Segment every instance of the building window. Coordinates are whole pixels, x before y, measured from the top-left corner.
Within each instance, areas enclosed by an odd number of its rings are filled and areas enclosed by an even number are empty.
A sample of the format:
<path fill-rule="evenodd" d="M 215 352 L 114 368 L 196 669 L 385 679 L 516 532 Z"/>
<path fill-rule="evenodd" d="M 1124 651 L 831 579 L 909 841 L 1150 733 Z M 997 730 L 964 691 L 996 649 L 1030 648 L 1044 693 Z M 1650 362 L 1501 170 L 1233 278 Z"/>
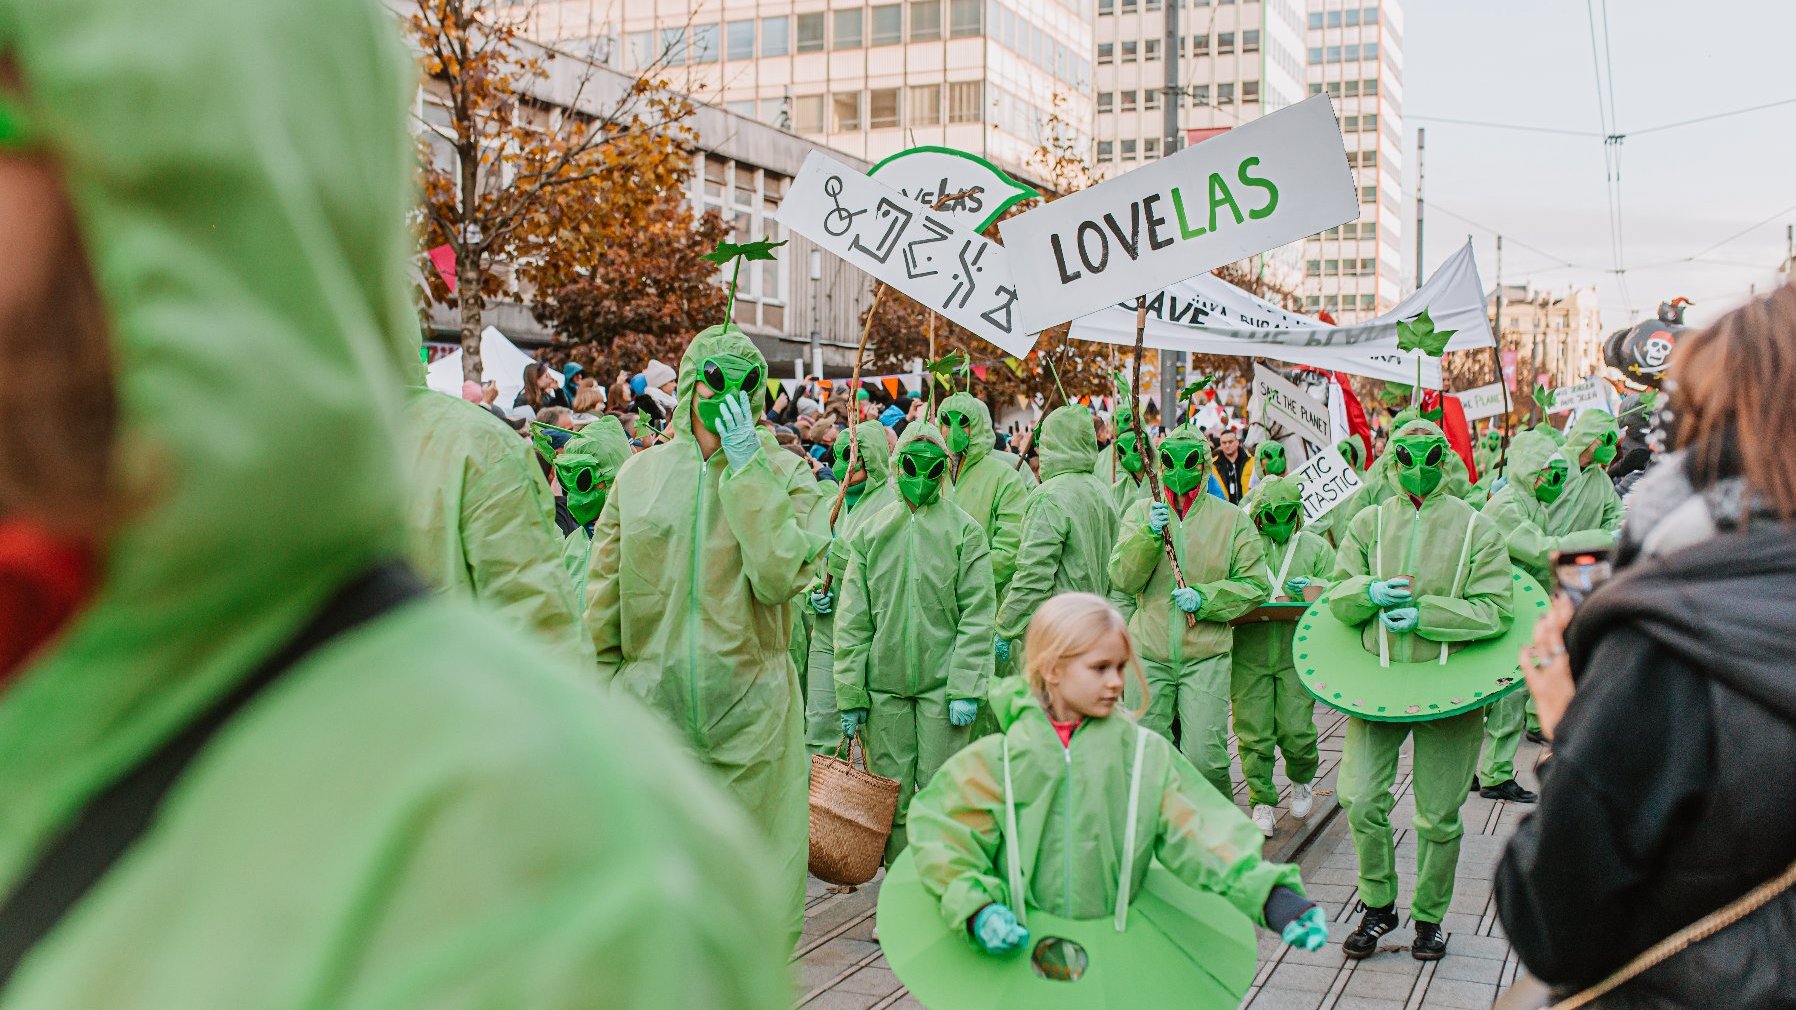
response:
<path fill-rule="evenodd" d="M 1378 44 L 1375 42 L 1367 42 L 1362 47 L 1362 58 L 1369 61 L 1378 59 Z"/>
<path fill-rule="evenodd" d="M 910 87 L 909 101 L 910 121 L 914 126 L 938 126 L 942 122 L 940 85 L 924 85 Z"/>
<path fill-rule="evenodd" d="M 794 99 L 793 128 L 798 133 L 824 133 L 824 95 L 799 95 Z"/>
<path fill-rule="evenodd" d="M 954 82 L 949 84 L 949 123 L 976 123 L 982 121 L 982 82 L 978 81 Z"/>
<path fill-rule="evenodd" d="M 870 129 L 896 128 L 901 125 L 899 105 L 899 88 L 886 88 L 884 89 L 872 89 L 869 93 L 868 121 Z"/>
<path fill-rule="evenodd" d="M 763 57 L 786 56 L 789 52 L 790 19 L 784 16 L 761 18 L 760 29 L 760 52 Z"/>
<path fill-rule="evenodd" d="M 1324 63 L 1324 51 L 1323 47 L 1310 47 L 1308 51 L 1308 62 L 1312 65 L 1318 65 Z"/>
<path fill-rule="evenodd" d="M 630 32 L 626 37 L 626 57 L 629 69 L 641 69 L 650 66 L 659 56 L 654 40 L 654 32 L 649 31 Z"/>
<path fill-rule="evenodd" d="M 1323 89 L 1323 85 L 1320 83 L 1311 83 L 1309 86 L 1309 94 L 1313 96 L 1322 93 Z"/>
<path fill-rule="evenodd" d="M 1144 110 L 1151 111 L 1160 109 L 1160 89 L 1156 88 L 1143 89 L 1142 96 L 1142 106 Z"/>
<path fill-rule="evenodd" d="M 1102 113 L 1108 113 L 1114 110 L 1114 92 L 1105 91 L 1097 93 L 1097 112 Z"/>
<path fill-rule="evenodd" d="M 876 46 L 900 44 L 903 40 L 903 7 L 899 4 L 874 5 L 871 9 L 871 33 L 870 44 Z"/>
<path fill-rule="evenodd" d="M 1377 189 L 1375 185 L 1362 186 L 1360 190 L 1361 202 L 1365 204 L 1375 204 L 1377 201 Z"/>
<path fill-rule="evenodd" d="M 1359 91 L 1359 81 L 1346 81 L 1343 85 L 1343 92 L 1346 97 L 1358 97 Z"/>
<path fill-rule="evenodd" d="M 1190 91 L 1192 106 L 1197 107 L 1202 107 L 1210 105 L 1210 85 L 1206 84 L 1192 85 Z"/>
<path fill-rule="evenodd" d="M 1216 84 L 1216 105 L 1228 105 L 1234 103 L 1235 84 L 1230 82 Z"/>
<path fill-rule="evenodd" d="M 756 103 L 752 100 L 738 100 L 724 103 L 726 111 L 750 119 L 754 118 Z"/>
<path fill-rule="evenodd" d="M 1326 275 L 1338 275 L 1341 262 L 1337 259 L 1329 259 L 1324 261 L 1323 268 Z"/>
<path fill-rule="evenodd" d="M 1104 42 L 1097 45 L 1097 64 L 1102 65 L 1108 65 L 1113 63 L 1114 59 L 1114 43 Z"/>
<path fill-rule="evenodd" d="M 1260 95 L 1260 81 L 1255 80 L 1241 82 L 1240 99 L 1242 103 L 1255 103 L 1259 101 Z"/>
<path fill-rule="evenodd" d="M 1121 141 L 1121 159 L 1125 161 L 1131 161 L 1136 160 L 1137 154 L 1137 141 L 1133 139 L 1126 139 Z"/>
<path fill-rule="evenodd" d="M 1136 61 L 1138 56 L 1138 40 L 1121 40 L 1120 47 L 1120 58 L 1119 62 L 1128 63 Z"/>
<path fill-rule="evenodd" d="M 1101 16 L 1114 15 L 1115 11 L 1115 0 L 1099 0 L 1098 5 L 1098 14 Z"/>
<path fill-rule="evenodd" d="M 1192 36 L 1192 55 L 1199 56 L 1207 54 L 1209 50 L 1210 37 L 1206 34 Z"/>
<path fill-rule="evenodd" d="M 861 129 L 861 109 L 862 93 L 858 91 L 843 93 L 832 94 L 832 131 L 837 133 L 857 131 Z"/>
<path fill-rule="evenodd" d="M 1143 50 L 1143 60 L 1156 61 L 1160 59 L 1160 49 L 1162 40 L 1157 38 L 1144 39 Z"/>
<path fill-rule="evenodd" d="M 1324 28 L 1324 17 L 1322 13 L 1317 12 L 1315 13 L 1310 13 L 1308 17 L 1308 27 L 1313 30 Z"/>
<path fill-rule="evenodd" d="M 1362 130 L 1369 132 L 1376 132 L 1378 127 L 1378 118 L 1377 114 L 1373 113 L 1364 115 L 1361 119 Z"/>
<path fill-rule="evenodd" d="M 1114 159 L 1114 143 L 1111 141 L 1099 141 L 1097 145 L 1097 160 L 1102 161 L 1110 161 Z"/>
<path fill-rule="evenodd" d="M 950 36 L 955 38 L 977 36 L 982 32 L 982 11 L 981 0 L 951 0 L 950 15 Z"/>
<path fill-rule="evenodd" d="M 915 41 L 931 41 L 941 38 L 941 0 L 914 0 L 910 5 L 910 40 Z"/>
<path fill-rule="evenodd" d="M 1308 260 L 1306 263 L 1306 274 L 1313 276 L 1319 275 L 1321 271 L 1321 260 Z"/>
<path fill-rule="evenodd" d="M 819 12 L 796 15 L 797 53 L 819 52 L 825 48 L 826 14 Z"/>
<path fill-rule="evenodd" d="M 675 65 L 687 62 L 686 36 L 684 28 L 662 28 L 661 33 L 661 51 L 669 65 Z"/>
<path fill-rule="evenodd" d="M 1138 0 L 1122 0 L 1122 4 L 1121 9 L 1123 13 L 1134 13 L 1138 8 Z"/>
<path fill-rule="evenodd" d="M 716 62 L 719 57 L 719 24 L 704 24 L 692 26 L 691 42 L 692 60 L 699 63 L 707 63 Z"/>
<path fill-rule="evenodd" d="M 1379 24 L 1379 12 L 1377 8 L 1373 7 L 1365 8 L 1361 11 L 1361 24 L 1367 26 L 1373 26 Z"/>
<path fill-rule="evenodd" d="M 1364 293 L 1359 296 L 1359 307 L 1364 310 L 1370 310 L 1376 308 L 1375 295 L 1371 293 Z"/>
<path fill-rule="evenodd" d="M 1359 128 L 1359 117 L 1350 115 L 1342 118 L 1342 132 L 1358 132 Z"/>
<path fill-rule="evenodd" d="M 759 118 L 761 122 L 783 129 L 790 129 L 791 125 L 785 99 L 779 98 L 764 98 L 759 101 Z"/>
<path fill-rule="evenodd" d="M 1260 33 L 1258 29 L 1243 31 L 1241 35 L 1241 53 L 1247 53 L 1260 52 Z"/>
<path fill-rule="evenodd" d="M 1378 95 L 1378 81 L 1375 79 L 1361 81 L 1361 92 L 1363 96 L 1370 97 L 1374 97 Z"/>
<path fill-rule="evenodd" d="M 1144 159 L 1151 159 L 1159 157 L 1159 152 L 1160 138 L 1156 137 L 1142 139 L 1142 150 Z"/>
<path fill-rule="evenodd" d="M 1339 10 L 1327 12 L 1326 25 L 1329 28 L 1337 28 L 1341 26 L 1342 15 Z"/>
<path fill-rule="evenodd" d="M 731 60 L 745 60 L 754 58 L 755 42 L 755 22 L 751 20 L 729 22 L 727 28 L 727 58 Z"/>
<path fill-rule="evenodd" d="M 837 10 L 833 12 L 832 50 L 860 48 L 863 42 L 863 9 L 857 7 Z"/>
<path fill-rule="evenodd" d="M 1132 90 L 1120 91 L 1120 111 L 1125 113 L 1137 111 L 1137 102 L 1138 96 L 1136 91 Z"/>
<path fill-rule="evenodd" d="M 1233 53 L 1235 49 L 1235 33 L 1231 32 L 1217 33 L 1216 40 L 1216 53 L 1220 55 Z"/>

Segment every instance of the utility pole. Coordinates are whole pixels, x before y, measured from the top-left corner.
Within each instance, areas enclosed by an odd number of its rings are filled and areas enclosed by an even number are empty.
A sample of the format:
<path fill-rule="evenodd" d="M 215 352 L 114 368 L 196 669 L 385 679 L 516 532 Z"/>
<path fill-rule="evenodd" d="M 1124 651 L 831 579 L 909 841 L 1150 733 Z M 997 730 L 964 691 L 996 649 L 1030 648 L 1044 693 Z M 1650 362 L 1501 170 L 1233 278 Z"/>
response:
<path fill-rule="evenodd" d="M 1502 237 L 1499 233 L 1496 237 L 1495 271 L 1496 285 L 1495 320 L 1495 335 L 1500 348 L 1502 329 L 1502 316 L 1504 300 L 1504 294 L 1502 278 Z"/>
<path fill-rule="evenodd" d="M 1416 204 L 1416 287 L 1420 289 L 1424 280 L 1424 265 L 1423 261 L 1424 239 L 1423 227 L 1424 213 L 1424 166 L 1425 128 L 1418 126 Z"/>
<path fill-rule="evenodd" d="M 1164 25 L 1163 54 L 1165 69 L 1162 96 L 1163 122 L 1162 157 L 1169 157 L 1180 150 L 1182 137 L 1180 110 L 1183 98 L 1180 80 L 1181 47 L 1179 8 L 1185 0 L 1164 0 Z M 1158 351 L 1159 358 L 1161 419 L 1163 427 L 1169 427 L 1171 415 L 1176 403 L 1183 353 L 1163 349 Z"/>

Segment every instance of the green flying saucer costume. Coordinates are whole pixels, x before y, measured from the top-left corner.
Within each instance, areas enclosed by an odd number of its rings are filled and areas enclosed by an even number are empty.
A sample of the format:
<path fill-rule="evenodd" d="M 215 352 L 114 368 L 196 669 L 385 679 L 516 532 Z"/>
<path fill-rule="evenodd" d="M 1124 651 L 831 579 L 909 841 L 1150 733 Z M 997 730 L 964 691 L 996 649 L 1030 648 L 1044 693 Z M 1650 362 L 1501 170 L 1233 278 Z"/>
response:
<path fill-rule="evenodd" d="M 1021 534 L 1024 506 L 1031 489 L 1014 468 L 994 454 L 995 435 L 988 406 L 967 392 L 955 392 L 942 401 L 937 414 L 951 460 L 952 499 L 982 525 L 991 548 L 994 582 L 999 598 L 1003 598 L 1014 572 Z"/>
<path fill-rule="evenodd" d="M 971 739 L 972 727 L 949 724 L 950 701 L 982 701 L 991 685 L 996 602 L 985 535 L 976 522 L 955 504 L 942 498 L 948 458 L 938 430 L 928 424 L 908 425 L 894 458 L 901 501 L 889 503 L 857 526 L 846 547 L 848 560 L 835 620 L 834 686 L 838 710 L 865 710 L 864 740 L 869 771 L 901 782 L 893 828 L 886 851 L 888 864 L 906 845 L 906 811 L 916 788 L 928 782 L 944 762 Z"/>
<path fill-rule="evenodd" d="M 1142 725 L 1170 739 L 1175 713 L 1181 726 L 1180 751 L 1223 797 L 1231 794 L 1227 740 L 1233 632 L 1229 622 L 1251 610 L 1269 595 L 1264 550 L 1252 522 L 1241 509 L 1204 491 L 1210 472 L 1208 439 L 1201 433 L 1181 426 L 1160 445 L 1161 475 L 1170 499 L 1168 527 L 1184 579 L 1201 596 L 1192 627 L 1172 597 L 1176 583 L 1166 559 L 1161 535 L 1150 528 L 1152 501 L 1138 501 L 1123 515 L 1108 565 L 1114 592 L 1132 597 L 1134 610 L 1128 624 L 1149 685 L 1148 708 L 1141 718 Z M 1138 686 L 1130 679 L 1128 705 L 1139 705 Z"/>
<path fill-rule="evenodd" d="M 696 335 L 681 360 L 673 440 L 638 453 L 621 468 L 596 527 L 588 613 L 601 679 L 615 682 L 649 704 L 679 729 L 700 759 L 757 823 L 779 866 L 775 883 L 784 900 L 784 923 L 794 941 L 801 927 L 808 849 L 808 804 L 801 696 L 790 651 L 794 605 L 819 573 L 829 540 L 821 530 L 829 505 L 805 463 L 780 447 L 764 427 L 758 430 L 760 447 L 740 469 L 728 463 L 723 448 L 704 456 L 693 428 L 694 403 L 702 419 L 708 413 L 695 388 L 703 380 L 719 399 L 764 380 L 765 359 L 738 327 L 717 325 Z"/>
<path fill-rule="evenodd" d="M 255 675 L 358 576 L 408 554 L 406 461 L 414 446 L 397 404 L 418 363 L 418 317 L 406 292 L 415 160 L 408 120 L 419 78 L 388 9 L 356 0 L 271 4 L 221 0 L 0 0 L 0 54 L 19 71 L 0 104 L 20 103 L 69 195 L 105 309 L 120 412 L 113 491 L 133 506 L 117 516 L 96 598 L 0 695 L 0 892 L 8 893 L 88 802 Z M 642 704 L 591 684 L 590 666 L 566 662 L 514 622 L 458 595 L 423 596 L 318 646 L 237 714 L 176 781 L 146 832 L 22 962 L 0 996 L 7 1010 L 234 1010 L 303 1007 L 415 1010 L 484 1006 L 572 1010 L 604 1001 L 639 1008 L 791 1007 L 782 939 L 769 913 L 768 859 L 741 839 L 751 828 Z M 528 453 L 528 444 L 472 404 L 439 397 L 507 438 Z M 541 559 L 566 588 L 550 540 Z M 517 480 L 543 482 L 526 455 Z"/>
<path fill-rule="evenodd" d="M 1084 406 L 1066 405 L 1051 411 L 1040 426 L 1038 441 L 1042 483 L 1028 494 L 1014 574 L 998 610 L 997 634 L 1007 640 L 1019 643 L 1036 609 L 1051 596 L 1074 591 L 1108 594 L 1107 559 L 1116 534 L 1116 515 L 1111 506 L 1109 488 L 1092 473 L 1097 447 L 1090 412 Z"/>
<path fill-rule="evenodd" d="M 1263 924 L 1264 903 L 1275 885 L 1302 890 L 1296 867 L 1262 861 L 1259 833 L 1229 799 L 1214 792 L 1164 739 L 1121 714 L 1083 721 L 1064 747 L 1038 701 L 1019 677 L 996 683 L 989 698 L 1003 731 L 975 742 L 949 760 L 911 805 L 910 846 L 882 884 L 878 918 L 882 946 L 892 969 L 922 1002 L 936 1010 L 1177 1006 L 1219 1010 L 1235 1007 L 1252 979 L 1255 957 L 1254 924 Z M 967 920 L 993 901 L 1013 908 L 1031 932 L 1031 951 L 998 957 L 978 951 L 968 937 Z M 1058 957 L 1048 938 L 1072 939 L 1086 956 Z"/>
<path fill-rule="evenodd" d="M 1234 629 L 1230 690 L 1234 729 L 1251 804 L 1277 805 L 1277 792 L 1273 782 L 1275 748 L 1283 754 L 1289 781 L 1299 784 L 1313 782 L 1318 764 L 1318 737 L 1313 715 L 1314 698 L 1297 677 L 1292 648 L 1295 625 L 1283 622 L 1241 624 Z M 1259 532 L 1271 599 L 1303 599 L 1302 592 L 1292 593 L 1294 579 L 1324 587 L 1334 567 L 1333 548 L 1323 539 L 1301 528 L 1303 512 L 1299 487 L 1290 479 L 1276 477 L 1265 480 L 1248 496 L 1247 511 Z"/>
<path fill-rule="evenodd" d="M 1490 521 L 1447 489 L 1447 463 L 1454 455 L 1437 425 L 1416 419 L 1397 431 L 1387 455 L 1386 476 L 1399 487 L 1397 494 L 1353 517 L 1338 551 L 1332 589 L 1306 613 L 1295 643 L 1300 677 L 1319 698 L 1351 715 L 1337 788 L 1358 851 L 1361 894 L 1369 907 L 1389 906 L 1398 893 L 1390 815 L 1399 749 L 1406 738 L 1414 736 L 1415 831 L 1418 836 L 1418 879 L 1412 909 L 1417 919 L 1439 924 L 1450 902 L 1463 826 L 1459 817 L 1477 763 L 1484 722 L 1478 708 L 1519 683 L 1512 647 L 1493 673 L 1472 656 L 1451 657 L 1481 640 L 1496 639 L 1512 627 L 1516 582 L 1525 578 L 1512 570 L 1502 536 Z M 1406 600 L 1381 604 L 1374 598 L 1400 575 L 1410 578 Z M 1482 698 L 1460 683 L 1469 664 L 1473 683 L 1485 681 Z M 1408 623 L 1408 630 L 1391 630 L 1392 623 Z"/>

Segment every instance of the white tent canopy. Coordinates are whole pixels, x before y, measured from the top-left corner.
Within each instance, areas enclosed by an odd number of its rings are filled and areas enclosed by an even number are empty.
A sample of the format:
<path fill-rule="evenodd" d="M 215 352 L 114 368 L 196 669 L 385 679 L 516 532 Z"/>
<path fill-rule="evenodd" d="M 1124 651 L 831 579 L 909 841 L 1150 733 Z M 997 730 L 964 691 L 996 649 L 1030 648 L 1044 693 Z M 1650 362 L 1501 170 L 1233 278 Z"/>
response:
<path fill-rule="evenodd" d="M 523 387 L 523 371 L 534 359 L 511 342 L 501 331 L 489 326 L 481 334 L 481 354 L 484 378 L 496 381 L 500 393 L 496 406 L 508 411 Z M 461 349 L 457 350 L 429 365 L 427 382 L 428 388 L 459 397 L 464 380 Z"/>

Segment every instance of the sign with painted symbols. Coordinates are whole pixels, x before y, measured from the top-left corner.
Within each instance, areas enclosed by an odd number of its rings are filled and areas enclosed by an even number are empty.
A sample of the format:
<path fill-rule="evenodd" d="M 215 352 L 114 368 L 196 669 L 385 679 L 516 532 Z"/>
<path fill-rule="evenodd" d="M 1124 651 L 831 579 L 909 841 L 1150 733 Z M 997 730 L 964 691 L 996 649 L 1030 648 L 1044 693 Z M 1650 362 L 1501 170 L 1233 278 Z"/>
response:
<path fill-rule="evenodd" d="M 1359 197 L 1329 96 L 1321 94 L 1083 191 L 1079 191 L 1003 222 L 999 225 L 1023 291 L 1018 307 L 1022 329 L 1038 331 L 1358 218 Z"/>
<path fill-rule="evenodd" d="M 1004 212 L 1022 200 L 1039 196 L 1037 191 L 1019 182 L 982 158 L 947 147 L 921 146 L 902 151 L 879 162 L 867 174 L 872 178 L 903 193 L 917 203 L 974 232 L 982 232 Z M 936 210 L 934 204 L 955 193 L 964 195 Z"/>
<path fill-rule="evenodd" d="M 1300 488 L 1306 524 L 1316 521 L 1347 500 L 1363 483 L 1358 473 L 1347 462 L 1337 447 L 1332 446 L 1313 457 L 1292 475 Z"/>
<path fill-rule="evenodd" d="M 955 223 L 953 217 L 933 212 L 902 193 L 815 150 L 808 157 L 780 207 L 777 219 L 786 227 L 805 236 L 856 267 L 936 311 L 1015 358 L 1025 358 L 1036 340 L 1019 322 L 1017 288 L 1006 249 Z"/>
<path fill-rule="evenodd" d="M 1274 424 L 1294 432 L 1316 446 L 1326 446 L 1334 443 L 1328 408 L 1323 403 L 1276 372 L 1255 362 L 1251 398 L 1251 415 L 1269 428 Z"/>

